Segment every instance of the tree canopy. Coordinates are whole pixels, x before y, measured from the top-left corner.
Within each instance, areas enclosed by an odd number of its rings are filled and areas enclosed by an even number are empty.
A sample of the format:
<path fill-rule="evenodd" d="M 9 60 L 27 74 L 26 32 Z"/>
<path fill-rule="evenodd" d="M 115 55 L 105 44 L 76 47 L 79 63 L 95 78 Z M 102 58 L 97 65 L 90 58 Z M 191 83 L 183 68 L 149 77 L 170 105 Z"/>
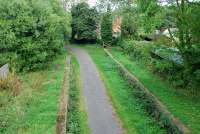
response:
<path fill-rule="evenodd" d="M 111 45 L 113 40 L 112 33 L 112 21 L 113 23 L 112 19 L 112 15 L 110 9 L 105 13 L 104 14 L 102 18 L 101 25 L 101 33 L 102 43 L 105 45 Z"/>
<path fill-rule="evenodd" d="M 14 65 L 18 70 L 30 70 L 38 68 L 42 68 L 47 63 L 55 56 L 62 51 L 64 43 L 65 37 L 69 35 L 70 31 L 69 22 L 70 22 L 70 18 L 66 16 L 66 15 L 60 5 L 59 1 L 55 0 L 9 0 L 3 1 L 5 0 L 0 0 L 0 29 L 1 27 L 0 36 L 0 65 L 7 63 Z"/>
<path fill-rule="evenodd" d="M 71 11 L 72 17 L 72 25 L 71 23 L 72 29 L 72 38 L 73 40 L 84 41 L 93 41 L 97 40 L 97 31 L 99 20 L 99 16 L 97 10 L 93 8 L 90 8 L 88 4 L 83 2 L 84 3 L 80 3 L 72 7 Z"/>

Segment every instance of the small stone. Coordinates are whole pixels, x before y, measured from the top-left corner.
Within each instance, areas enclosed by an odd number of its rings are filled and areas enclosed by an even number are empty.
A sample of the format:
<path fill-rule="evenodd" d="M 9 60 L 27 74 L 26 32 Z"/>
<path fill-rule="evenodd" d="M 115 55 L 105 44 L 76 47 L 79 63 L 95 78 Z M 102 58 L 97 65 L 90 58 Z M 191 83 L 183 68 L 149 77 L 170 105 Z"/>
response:
<path fill-rule="evenodd" d="M 0 79 L 6 79 L 8 77 L 9 71 L 9 66 L 10 65 L 7 64 L 3 65 L 0 69 Z"/>

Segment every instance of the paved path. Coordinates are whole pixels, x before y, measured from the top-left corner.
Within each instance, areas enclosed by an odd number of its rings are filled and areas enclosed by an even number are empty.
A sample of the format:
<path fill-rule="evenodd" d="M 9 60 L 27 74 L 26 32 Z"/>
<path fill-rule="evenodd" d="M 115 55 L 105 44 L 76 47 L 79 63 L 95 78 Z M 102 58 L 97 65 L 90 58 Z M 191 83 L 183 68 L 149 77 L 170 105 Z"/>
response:
<path fill-rule="evenodd" d="M 122 131 L 120 126 L 116 119 L 116 118 L 113 114 L 112 106 L 111 105 L 108 100 L 108 98 L 106 94 L 106 90 L 104 85 L 100 78 L 99 74 L 96 67 L 91 58 L 87 53 L 86 51 L 80 48 L 76 48 L 69 46 L 71 47 L 67 49 L 69 49 L 75 54 L 78 61 L 80 65 L 81 78 L 82 82 L 83 92 L 86 102 L 86 109 L 88 113 L 88 116 L 89 126 L 91 130 L 92 134 L 122 134 Z"/>

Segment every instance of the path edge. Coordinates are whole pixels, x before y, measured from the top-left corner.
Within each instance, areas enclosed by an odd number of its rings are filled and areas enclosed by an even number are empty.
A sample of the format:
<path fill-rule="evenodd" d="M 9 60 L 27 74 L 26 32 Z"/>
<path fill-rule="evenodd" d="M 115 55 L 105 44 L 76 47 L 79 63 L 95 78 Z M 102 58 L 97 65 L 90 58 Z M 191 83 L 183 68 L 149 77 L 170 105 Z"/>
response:
<path fill-rule="evenodd" d="M 57 115 L 56 126 L 56 134 L 66 134 L 67 130 L 67 114 L 68 108 L 69 88 L 70 88 L 69 83 L 70 74 L 71 66 L 71 56 L 70 56 L 66 58 L 66 60 L 64 72 L 64 76 L 62 85 L 60 95 L 59 102 L 59 106 Z"/>
<path fill-rule="evenodd" d="M 152 115 L 155 119 L 159 121 L 160 125 L 165 128 L 166 128 L 169 133 L 174 133 L 174 132 L 179 134 L 192 134 L 192 131 L 169 111 L 167 107 L 153 94 L 144 86 L 136 76 L 128 71 L 129 70 L 125 68 L 123 64 L 122 64 L 117 60 L 114 57 L 107 49 L 104 49 L 105 53 L 112 59 L 117 66 L 121 75 L 126 79 L 127 79 L 130 84 L 137 90 L 137 97 L 141 99 L 147 103 L 147 108 L 151 108 L 151 110 L 150 112 L 148 111 L 150 115 Z"/>

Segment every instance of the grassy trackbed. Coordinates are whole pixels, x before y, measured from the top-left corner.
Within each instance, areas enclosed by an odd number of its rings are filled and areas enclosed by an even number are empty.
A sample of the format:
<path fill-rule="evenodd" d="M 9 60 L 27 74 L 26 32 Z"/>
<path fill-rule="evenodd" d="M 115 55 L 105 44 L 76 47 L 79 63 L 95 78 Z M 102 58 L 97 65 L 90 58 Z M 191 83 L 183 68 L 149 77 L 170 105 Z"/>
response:
<path fill-rule="evenodd" d="M 66 57 L 67 56 L 63 55 L 58 57 L 52 64 L 51 63 L 47 69 L 40 71 L 31 72 L 23 74 L 20 74 L 21 86 L 21 90 L 20 94 L 16 97 L 11 97 L 10 95 L 9 101 L 4 102 L 7 103 L 0 108 L 0 133 L 3 134 L 54 134 L 55 132 L 57 112 L 58 110 L 59 97 L 63 78 L 64 72 L 64 66 Z M 0 96 L 2 100 L 6 100 L 5 96 Z"/>
<path fill-rule="evenodd" d="M 75 58 L 73 56 L 72 61 L 71 74 L 69 96 L 69 101 L 68 118 L 68 128 L 67 133 L 70 134 L 90 134 L 90 131 L 88 127 L 87 120 L 87 114 L 85 111 L 85 107 L 84 102 L 81 91 L 80 74 L 80 70 L 79 65 Z"/>
<path fill-rule="evenodd" d="M 112 53 L 115 58 L 119 61 L 132 73 L 137 77 L 138 77 L 141 82 L 154 94 L 168 107 L 170 111 L 184 123 L 189 127 L 191 128 L 194 133 L 200 133 L 200 98 L 198 97 L 193 97 L 183 94 L 184 90 L 182 91 L 176 90 L 171 87 L 169 83 L 165 82 L 155 75 L 149 71 L 148 70 L 148 69 L 138 62 L 131 61 L 129 57 L 125 55 L 124 56 L 122 52 L 115 50 L 117 49 L 112 49 L 111 53 Z"/>
<path fill-rule="evenodd" d="M 96 46 L 85 46 L 84 48 L 89 52 L 92 58 L 96 64 L 101 74 L 103 80 L 107 88 L 107 91 L 111 99 L 111 101 L 115 109 L 117 115 L 121 121 L 123 127 L 128 134 L 158 134 L 165 133 L 165 131 L 161 129 L 157 123 L 145 113 L 145 111 L 142 107 L 142 105 L 138 103 L 137 99 L 133 96 L 133 88 L 131 88 L 127 81 L 124 80 L 120 75 L 116 67 L 116 66 L 110 58 L 104 53 L 103 49 Z"/>

